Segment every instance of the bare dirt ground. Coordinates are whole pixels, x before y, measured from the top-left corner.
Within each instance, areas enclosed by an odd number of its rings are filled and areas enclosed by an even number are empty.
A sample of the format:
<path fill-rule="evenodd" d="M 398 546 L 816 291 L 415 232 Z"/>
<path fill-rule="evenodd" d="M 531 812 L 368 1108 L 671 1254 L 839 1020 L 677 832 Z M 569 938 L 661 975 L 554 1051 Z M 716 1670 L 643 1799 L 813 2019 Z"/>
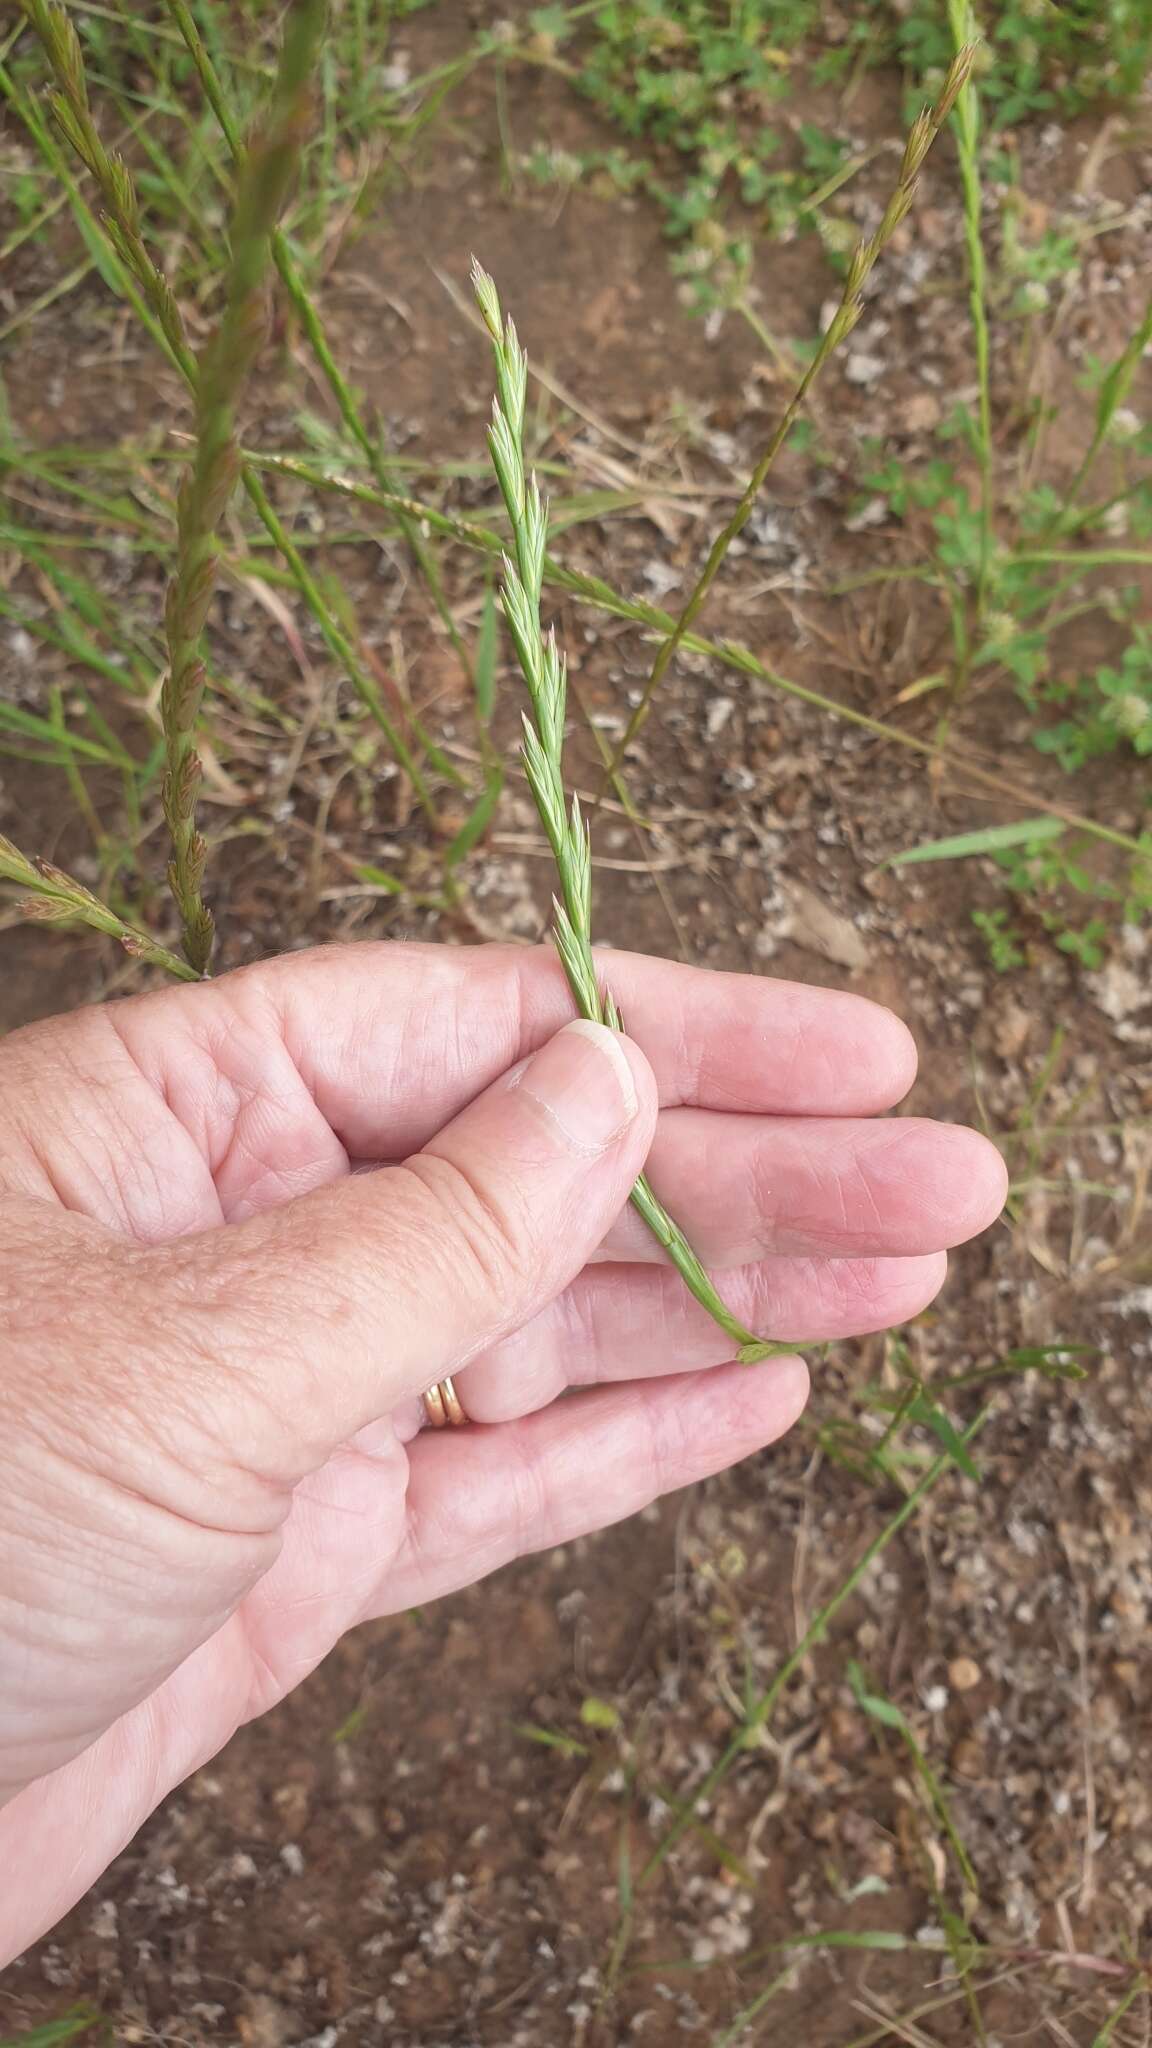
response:
<path fill-rule="evenodd" d="M 349 1638 L 303 1688 L 173 1796 L 69 1920 L 0 1981 L 0 2023 L 16 2034 L 91 1997 L 120 2043 L 510 2048 L 711 2042 L 790 1959 L 794 1976 L 739 2038 L 814 2048 L 869 2042 L 1092 2042 L 1152 1941 L 1152 1408 L 1147 1184 L 1152 1152 L 1152 1002 L 1138 938 L 1087 976 L 1034 931 L 1024 968 L 993 976 L 968 915 L 1001 899 L 979 865 L 878 872 L 899 847 L 1012 814 L 909 755 L 761 683 L 691 656 L 681 661 L 633 759 L 632 791 L 657 830 L 646 869 L 626 821 L 607 810 L 597 832 L 598 931 L 604 940 L 732 968 L 847 985 L 895 1006 L 917 1032 L 923 1065 L 910 1110 L 986 1122 L 1004 1139 L 1018 1186 L 1012 1216 L 956 1259 L 945 1295 L 903 1339 L 923 1376 L 966 1373 L 1056 1339 L 1096 1347 L 1079 1384 L 1016 1376 L 994 1386 L 976 1483 L 953 1472 L 867 1575 L 703 1818 L 635 1901 L 629 1946 L 608 1992 L 603 1979 L 622 1920 L 621 1873 L 641 1868 L 683 1799 L 847 1571 L 899 1506 L 899 1493 L 832 1460 L 829 1435 L 892 1364 L 883 1338 L 834 1347 L 819 1369 L 811 1422 L 776 1452 L 601 1537 L 522 1564 L 477 1590 Z M 504 186 L 491 80 L 478 73 L 391 208 L 338 255 L 324 301 L 357 376 L 403 450 L 433 459 L 481 453 L 487 358 L 436 273 L 462 286 L 473 247 L 497 276 L 536 364 L 580 403 L 542 399 L 541 442 L 599 488 L 636 487 L 635 510 L 564 536 L 564 558 L 662 602 L 687 573 L 772 423 L 782 393 L 749 331 L 730 319 L 714 335 L 680 305 L 655 216 L 643 202 Z M 821 458 L 787 456 L 709 618 L 786 675 L 880 717 L 937 655 L 940 620 L 906 585 L 829 600 L 821 589 L 892 557 L 907 539 L 845 528 L 862 432 L 920 461 L 946 398 L 972 382 L 960 305 L 960 223 L 952 168 L 939 167 L 857 343 L 883 367 L 862 383 L 833 365 L 816 410 Z M 353 882 L 360 860 L 420 876 L 421 840 L 398 783 L 350 767 L 346 749 L 274 753 L 227 710 L 221 752 L 241 799 L 215 788 L 221 966 L 332 935 L 536 938 L 546 914 L 549 869 L 523 786 L 511 786 L 455 921 L 396 907 Z M 36 329 L 6 367 L 13 412 L 33 439 L 103 438 L 176 400 L 94 289 Z M 1121 199 L 1130 218 L 1094 249 L 1055 356 L 1033 368 L 1058 394 L 1084 350 L 1116 347 L 1130 330 L 1152 245 L 1148 150 L 1130 142 L 1094 169 L 1092 192 Z M 438 730 L 469 740 L 459 681 L 396 543 L 333 550 L 376 649 Z M 0 1028 L 140 984 L 101 941 L 10 929 L 0 935 Z M 617 735 L 651 656 L 636 628 L 557 603 L 580 709 Z M 221 633 L 260 689 L 306 711 L 312 686 L 246 586 L 227 591 Z M 1069 786 L 1030 746 L 1020 705 L 1006 689 L 970 705 L 961 732 L 973 755 L 1062 802 Z M 850 1658 L 902 1709 L 946 1795 L 977 1881 L 964 1899 L 943 1831 L 899 1734 L 864 1717 L 845 1679 Z M 764 254 L 762 310 L 789 337 L 812 331 L 830 282 L 811 240 Z M 514 78 L 515 141 L 595 136 L 596 121 L 557 78 L 534 72 Z M 1099 130 L 1088 124 L 1024 138 L 1025 183 L 1050 207 L 1076 186 Z M 56 789 L 3 770 L 0 827 L 39 853 L 70 849 Z M 976 1966 L 983 2038 L 941 1943 L 943 1902 L 993 1951 Z M 1137 830 L 1140 780 L 1113 768 L 1076 783 L 1075 803 Z M 287 435 L 300 376 L 280 353 L 255 439 Z M 907 1937 L 904 1950 L 773 1946 L 853 1929 Z M 415 70 L 433 61 L 448 30 L 437 11 L 404 27 Z M 897 135 L 899 93 L 879 84 L 853 124 Z M 474 621 L 483 585 L 466 556 L 450 558 L 454 601 Z M 1142 1994 L 1112 2039 L 1147 2042 L 1152 2019 Z M 885 187 L 885 160 L 859 182 L 862 212 Z M 321 678 L 311 714 L 331 720 L 334 686 Z M 487 503 L 486 485 L 464 482 L 456 504 Z M 252 814 L 272 820 L 260 837 L 233 829 Z M 997 328 L 1002 369 L 1018 343 Z"/>

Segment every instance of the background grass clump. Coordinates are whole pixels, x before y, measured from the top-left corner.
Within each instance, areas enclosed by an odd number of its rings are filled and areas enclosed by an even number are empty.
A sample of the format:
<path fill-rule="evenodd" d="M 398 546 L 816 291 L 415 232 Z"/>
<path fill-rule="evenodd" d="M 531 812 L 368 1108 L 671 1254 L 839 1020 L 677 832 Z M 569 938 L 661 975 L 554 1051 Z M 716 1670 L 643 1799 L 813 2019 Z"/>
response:
<path fill-rule="evenodd" d="M 824 211 L 868 149 L 852 146 L 852 90 L 868 72 L 899 66 L 905 76 L 909 101 L 940 82 L 953 54 L 953 37 L 945 5 L 890 6 L 885 0 L 841 11 L 803 0 L 611 0 L 586 9 L 551 4 L 532 11 L 530 23 L 549 47 L 570 54 L 580 88 L 620 134 L 619 145 L 580 158 L 542 146 L 532 164 L 541 179 L 597 172 L 625 191 L 644 189 L 662 209 L 677 268 L 692 282 L 694 301 L 707 310 L 747 266 L 754 236 L 820 232 L 834 264 L 846 254 L 835 214 Z M 1067 7 L 1048 0 L 1010 0 L 983 10 L 980 88 L 993 133 L 1052 111 L 1071 116 L 1102 101 L 1127 99 L 1138 92 L 1152 56 L 1152 22 L 1138 0 L 1081 0 Z M 809 87 L 849 88 L 842 114 L 819 120 L 787 120 L 798 77 Z"/>

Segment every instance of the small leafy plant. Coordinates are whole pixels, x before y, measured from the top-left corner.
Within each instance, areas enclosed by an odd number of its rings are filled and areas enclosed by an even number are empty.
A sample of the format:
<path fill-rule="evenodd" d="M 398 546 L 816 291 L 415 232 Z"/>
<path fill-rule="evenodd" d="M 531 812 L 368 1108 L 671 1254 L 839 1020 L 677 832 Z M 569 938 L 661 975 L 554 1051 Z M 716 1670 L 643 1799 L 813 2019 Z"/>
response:
<path fill-rule="evenodd" d="M 1046 701 L 1067 705 L 1070 712 L 1055 725 L 1042 727 L 1034 736 L 1038 749 L 1054 754 L 1069 774 L 1089 761 L 1130 745 L 1137 755 L 1152 755 L 1152 628 L 1137 623 L 1132 638 L 1120 657 L 1119 665 L 1102 664 L 1090 675 L 1052 682 L 1045 693 Z"/>
<path fill-rule="evenodd" d="M 1026 957 L 1019 940 L 1019 934 L 1010 922 L 1007 910 L 1002 907 L 987 911 L 976 909 L 971 912 L 972 924 L 982 938 L 990 965 L 997 974 L 1005 974 L 1024 966 Z"/>

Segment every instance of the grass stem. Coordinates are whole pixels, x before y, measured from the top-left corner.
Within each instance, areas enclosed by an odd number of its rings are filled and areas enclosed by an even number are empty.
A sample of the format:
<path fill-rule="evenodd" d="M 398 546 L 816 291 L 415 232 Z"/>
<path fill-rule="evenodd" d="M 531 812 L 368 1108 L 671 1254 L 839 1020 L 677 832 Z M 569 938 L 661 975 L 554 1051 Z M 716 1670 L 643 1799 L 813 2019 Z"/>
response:
<path fill-rule="evenodd" d="M 687 632 L 681 643 L 686 649 L 722 663 L 820 711 L 890 743 L 951 766 L 989 792 L 1034 811 L 1056 816 L 1092 837 L 1122 849 L 1146 862 L 1152 860 L 1149 844 L 1018 785 L 970 758 L 800 683 L 774 669 L 741 642 Z M 664 637 L 673 632 L 676 622 L 671 614 L 645 600 L 626 596 L 604 580 L 569 568 L 546 552 L 543 563 L 543 581 L 612 616 L 635 622 Z M 328 471 L 296 457 L 245 450 L 247 470 L 282 474 L 394 513 L 397 503 L 393 495 L 357 478 Z M 477 551 L 499 558 L 506 543 L 495 530 L 450 514 L 426 502 L 407 495 L 400 501 L 411 515 Z M 1130 551 L 1132 560 L 1148 561 L 1149 551 Z M 1060 560 L 1093 562 L 1093 558 L 1059 555 Z M 1124 554 L 1109 551 L 1108 562 L 1127 559 Z M 1038 559 L 1030 553 L 1017 559 Z"/>
<path fill-rule="evenodd" d="M 982 197 L 980 155 L 980 111 L 978 91 L 969 75 L 956 97 L 953 120 L 956 135 L 963 197 L 965 239 L 969 274 L 969 302 L 977 368 L 978 406 L 976 446 L 980 488 L 980 523 L 973 641 L 978 640 L 987 608 L 993 553 L 993 462 L 987 269 L 982 230 Z M 973 50 L 978 33 L 970 0 L 949 0 L 949 17 L 956 51 Z"/>
<path fill-rule="evenodd" d="M 853 330 L 864 309 L 863 288 L 882 251 L 909 212 L 925 158 L 966 84 L 975 55 L 974 46 L 958 50 L 935 106 L 920 113 L 907 139 L 896 186 L 875 233 L 859 242 L 851 255 L 839 303 L 757 464 L 732 515 L 713 540 L 705 564 L 671 631 L 661 642 L 640 699 L 615 750 L 611 766 L 614 773 L 647 718 L 655 694 L 700 611 L 731 546 L 747 522 L 760 491 L 799 414 L 828 359 Z"/>
<path fill-rule="evenodd" d="M 638 1890 L 654 1876 L 703 1803 L 710 1800 L 742 1754 L 748 1750 L 750 1737 L 769 1724 L 782 1696 L 812 1650 L 822 1641 L 837 1613 L 856 1590 L 877 1558 L 916 1512 L 954 1461 L 950 1452 L 939 1456 L 870 1544 L 824 1606 L 814 1616 L 811 1623 L 766 1690 L 751 1706 L 742 1724 L 681 1811 L 636 1880 Z M 965 1446 L 973 1441 L 987 1421 L 990 1411 L 984 1410 L 962 1436 Z"/>
<path fill-rule="evenodd" d="M 563 747 L 567 689 L 566 665 L 553 633 L 544 634 L 540 620 L 548 517 L 535 477 L 525 471 L 524 434 L 527 362 L 511 320 L 504 321 L 494 281 L 475 264 L 472 277 L 478 303 L 493 344 L 497 387 L 488 444 L 512 532 L 512 553 L 503 556 L 502 605 L 529 696 L 532 716 L 525 713 L 522 753 L 527 780 L 552 851 L 559 881 L 560 899 L 554 899 L 554 939 L 577 1006 L 584 1018 L 624 1029 L 611 994 L 602 991 L 591 943 L 591 852 L 588 830 L 575 795 L 568 805 L 563 776 Z M 632 1202 L 696 1299 L 731 1339 L 741 1360 L 749 1363 L 796 1347 L 760 1338 L 745 1328 L 724 1304 L 688 1241 L 642 1175 L 632 1191 Z"/>
<path fill-rule="evenodd" d="M 395 489 L 395 481 L 379 437 L 370 431 L 334 355 L 314 299 L 300 271 L 285 233 L 277 227 L 272 233 L 272 254 L 279 276 L 344 423 L 382 489 Z M 234 160 L 241 160 L 240 139 L 211 58 L 187 0 L 165 0 L 169 15 L 184 41 L 208 101 Z M 415 520 L 399 514 L 397 524 L 423 578 L 436 610 L 470 682 L 472 673 L 469 654 L 448 604 L 438 566 Z"/>
<path fill-rule="evenodd" d="M 21 0 L 27 14 L 45 49 L 57 86 L 52 102 L 66 137 L 95 180 L 105 208 L 98 221 L 77 193 L 78 219 L 99 232 L 114 261 L 112 280 L 127 296 L 154 337 L 158 338 L 195 397 L 199 370 L 187 341 L 179 310 L 165 278 L 151 258 L 140 233 L 138 202 L 124 164 L 104 147 L 89 110 L 82 55 L 75 31 L 65 12 L 49 0 Z M 239 473 L 250 503 L 285 561 L 302 600 L 312 615 L 329 652 L 345 671 L 359 698 L 380 728 L 433 827 L 438 822 L 428 786 L 402 733 L 389 715 L 379 691 L 289 535 L 255 471 L 244 462 Z M 33 109 L 27 125 L 48 161 L 56 167 L 59 155 Z M 317 0 L 302 0 L 310 8 Z"/>
<path fill-rule="evenodd" d="M 202 771 L 195 738 L 207 677 L 199 646 L 215 586 L 218 550 L 217 532 L 236 484 L 241 458 L 235 431 L 236 409 L 263 342 L 266 325 L 263 292 L 271 235 L 299 160 L 310 95 L 310 74 L 324 23 L 327 0 L 299 0 L 290 14 L 271 102 L 246 154 L 236 196 L 223 312 L 217 329 L 200 356 L 194 375 L 196 407 L 194 457 L 177 495 L 177 558 L 164 609 L 169 664 L 161 696 L 161 715 L 167 752 L 162 801 L 173 844 L 168 881 L 180 914 L 186 957 L 201 974 L 208 968 L 214 937 L 213 918 L 202 897 L 206 847 L 195 821 L 196 795 Z"/>
<path fill-rule="evenodd" d="M 116 939 L 128 953 L 145 964 L 160 967 L 180 980 L 194 981 L 200 978 L 196 968 L 162 946 L 150 935 L 124 920 L 73 878 L 47 860 L 31 860 L 7 839 L 0 835 L 0 882 L 18 885 L 29 892 L 19 911 L 28 921 L 59 924 L 77 921 Z"/>

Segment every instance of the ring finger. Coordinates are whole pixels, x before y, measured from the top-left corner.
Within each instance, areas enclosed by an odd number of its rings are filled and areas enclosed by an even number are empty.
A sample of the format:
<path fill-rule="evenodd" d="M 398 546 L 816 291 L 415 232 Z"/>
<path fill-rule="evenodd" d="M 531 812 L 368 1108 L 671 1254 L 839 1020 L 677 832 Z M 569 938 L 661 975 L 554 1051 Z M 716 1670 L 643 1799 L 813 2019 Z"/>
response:
<path fill-rule="evenodd" d="M 590 1267 L 533 1321 L 480 1356 L 456 1376 L 456 1390 L 468 1418 L 479 1423 L 503 1423 L 538 1411 L 570 1387 L 679 1374 L 732 1361 L 735 1348 L 671 1270 L 648 1265 Z M 799 1346 L 888 1328 L 918 1314 L 937 1294 L 947 1271 L 944 1253 L 899 1259 L 770 1259 L 724 1274 L 721 1289 L 726 1304 L 753 1330 Z"/>

